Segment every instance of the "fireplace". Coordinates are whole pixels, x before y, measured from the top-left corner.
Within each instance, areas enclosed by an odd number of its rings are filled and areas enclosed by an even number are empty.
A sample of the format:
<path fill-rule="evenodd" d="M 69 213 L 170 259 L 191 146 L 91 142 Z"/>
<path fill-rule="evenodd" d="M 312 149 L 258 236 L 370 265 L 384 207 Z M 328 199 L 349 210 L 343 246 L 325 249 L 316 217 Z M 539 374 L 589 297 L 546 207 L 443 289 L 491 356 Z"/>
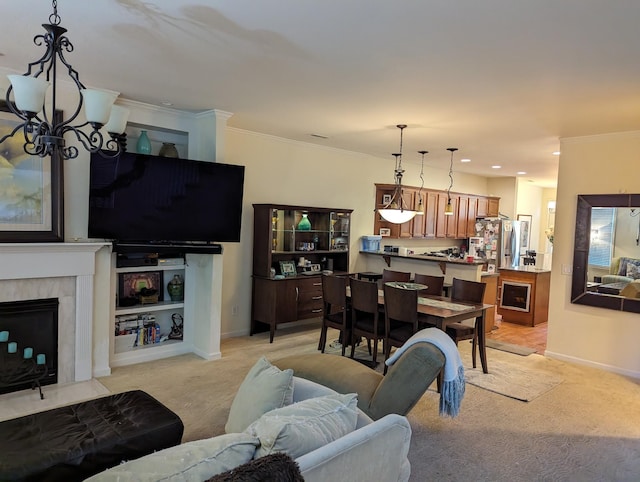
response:
<path fill-rule="evenodd" d="M 531 283 L 524 283 L 506 280 L 502 282 L 500 308 L 508 309 L 516 311 L 529 312 L 530 306 L 531 290 L 532 286 Z"/>
<path fill-rule="evenodd" d="M 59 303 L 57 298 L 44 299 L 17 301 L 0 303 L 0 333 L 4 333 L 5 342 L 0 343 L 0 347 L 3 351 L 2 355 L 6 361 L 17 361 L 30 360 L 31 364 L 27 362 L 17 365 L 13 363 L 7 363 L 0 367 L 0 380 L 5 383 L 0 383 L 0 394 L 31 388 L 34 378 L 29 372 L 34 369 L 37 362 L 39 366 L 38 374 L 47 373 L 42 377 L 38 377 L 39 385 L 48 385 L 58 383 L 58 309 Z"/>

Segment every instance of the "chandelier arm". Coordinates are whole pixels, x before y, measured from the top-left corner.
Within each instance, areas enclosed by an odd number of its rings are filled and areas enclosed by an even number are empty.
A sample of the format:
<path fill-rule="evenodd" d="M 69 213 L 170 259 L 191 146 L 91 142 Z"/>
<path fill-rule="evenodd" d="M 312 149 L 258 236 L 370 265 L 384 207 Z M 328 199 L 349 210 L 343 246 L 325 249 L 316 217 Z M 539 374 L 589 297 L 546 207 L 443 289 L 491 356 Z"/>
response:
<path fill-rule="evenodd" d="M 88 151 L 92 153 L 98 152 L 103 146 L 103 141 L 104 141 L 102 133 L 98 130 L 94 130 L 88 134 L 79 128 L 67 125 L 62 128 L 61 134 L 63 138 L 65 134 L 70 132 L 74 134 L 76 138 L 84 147 Z"/>

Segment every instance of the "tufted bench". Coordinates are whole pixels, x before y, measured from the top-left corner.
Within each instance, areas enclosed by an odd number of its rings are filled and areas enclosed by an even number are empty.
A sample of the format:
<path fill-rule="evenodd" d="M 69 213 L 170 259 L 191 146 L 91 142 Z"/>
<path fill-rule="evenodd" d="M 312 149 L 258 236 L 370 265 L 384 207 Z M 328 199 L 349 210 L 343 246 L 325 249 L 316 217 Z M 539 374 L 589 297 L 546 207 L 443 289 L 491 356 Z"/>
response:
<path fill-rule="evenodd" d="M 161 449 L 180 444 L 184 427 L 178 416 L 150 395 L 140 390 L 133 390 L 0 422 L 0 480 L 49 481 L 79 481 L 126 460 L 134 459 Z"/>

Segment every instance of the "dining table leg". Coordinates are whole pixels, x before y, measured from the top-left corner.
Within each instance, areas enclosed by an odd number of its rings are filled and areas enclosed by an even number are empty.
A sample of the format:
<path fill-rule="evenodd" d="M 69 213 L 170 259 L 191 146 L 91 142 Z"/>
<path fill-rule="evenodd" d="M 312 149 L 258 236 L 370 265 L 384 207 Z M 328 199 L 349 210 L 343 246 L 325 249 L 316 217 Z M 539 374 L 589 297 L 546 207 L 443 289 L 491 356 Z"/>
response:
<path fill-rule="evenodd" d="M 478 339 L 478 343 L 483 373 L 487 374 L 488 370 L 486 354 L 486 340 L 485 325 L 485 321 L 484 310 L 482 315 L 476 318 L 476 331 Z M 475 361 L 475 352 L 474 354 L 474 363 Z"/>

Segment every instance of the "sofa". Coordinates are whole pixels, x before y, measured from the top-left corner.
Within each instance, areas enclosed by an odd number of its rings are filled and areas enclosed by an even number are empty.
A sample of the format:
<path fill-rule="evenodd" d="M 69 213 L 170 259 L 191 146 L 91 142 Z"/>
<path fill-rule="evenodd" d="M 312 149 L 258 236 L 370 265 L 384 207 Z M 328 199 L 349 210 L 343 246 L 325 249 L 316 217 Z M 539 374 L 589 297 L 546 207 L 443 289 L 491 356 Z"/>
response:
<path fill-rule="evenodd" d="M 640 259 L 625 257 L 616 257 L 612 259 L 609 269 L 609 273 L 601 277 L 602 284 L 640 282 Z"/>
<path fill-rule="evenodd" d="M 411 438 L 411 429 L 407 419 L 402 415 L 390 414 L 374 421 L 357 408 L 357 394 L 341 394 L 315 382 L 294 376 L 292 370 L 281 370 L 262 357 L 249 372 L 240 387 L 232 404 L 224 435 L 185 443 L 122 464 L 92 476 L 88 481 L 205 481 L 219 474 L 232 474 L 234 469 L 255 459 L 279 452 L 286 452 L 295 460 L 305 481 L 349 480 L 354 481 L 408 481 L 410 474 L 410 465 L 407 457 Z"/>

